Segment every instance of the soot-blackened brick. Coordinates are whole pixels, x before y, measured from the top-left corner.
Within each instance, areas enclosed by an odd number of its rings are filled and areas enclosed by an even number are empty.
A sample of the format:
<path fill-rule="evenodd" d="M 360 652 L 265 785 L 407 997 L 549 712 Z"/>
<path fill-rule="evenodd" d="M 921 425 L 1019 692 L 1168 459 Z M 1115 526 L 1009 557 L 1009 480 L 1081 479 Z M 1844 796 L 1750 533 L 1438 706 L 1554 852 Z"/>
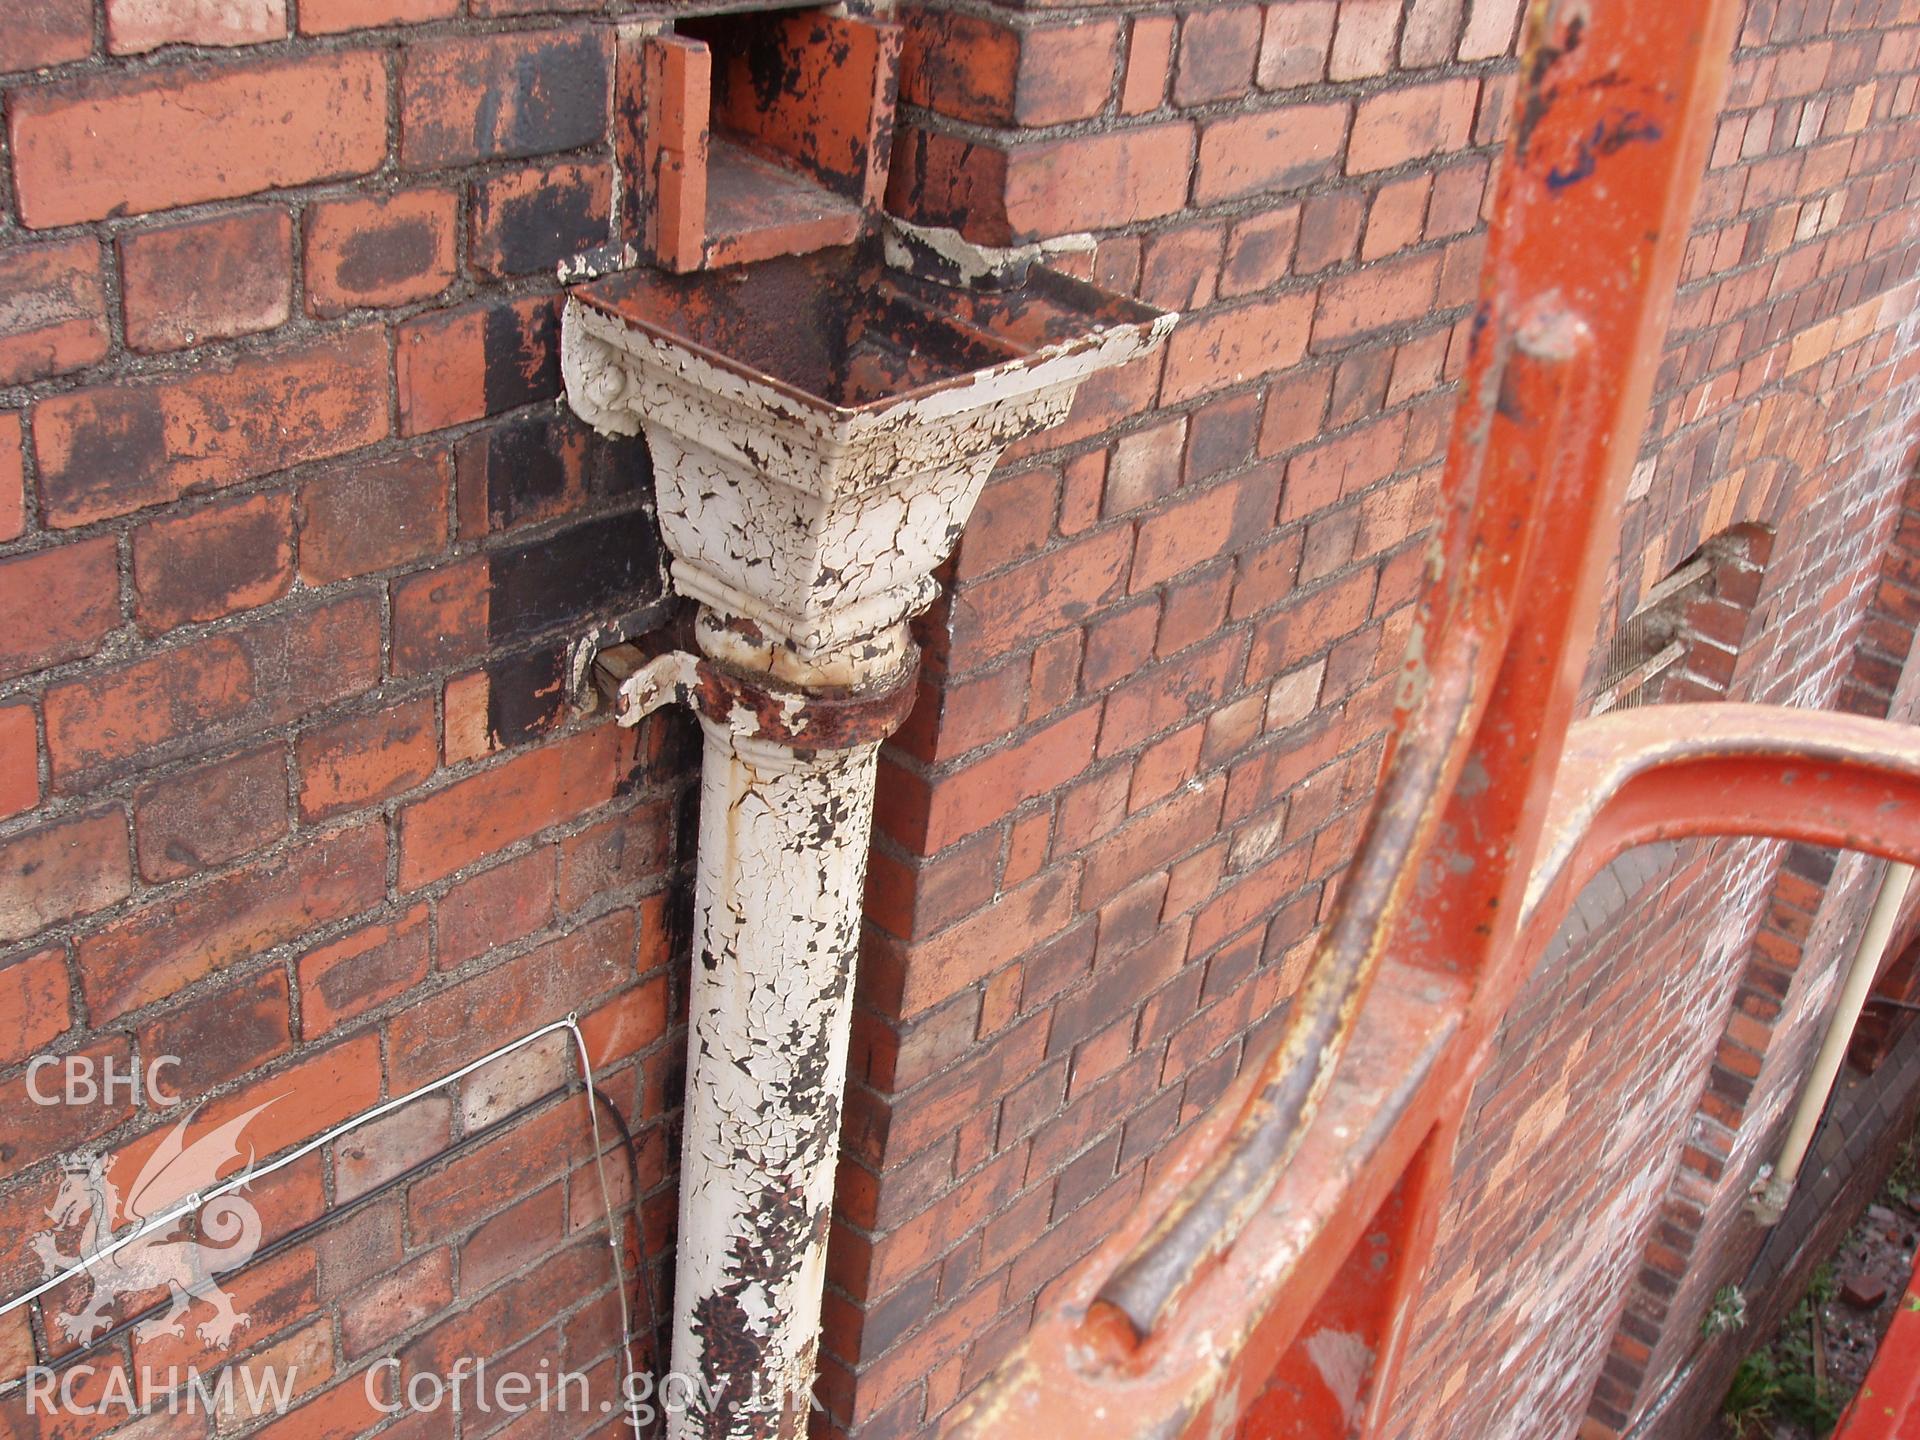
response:
<path fill-rule="evenodd" d="M 515 275 L 551 270 L 559 261 L 608 241 L 611 204 L 611 170 L 603 164 L 566 164 L 494 178 L 474 189 L 472 255 L 475 268 L 496 275 Z"/>
<path fill-rule="evenodd" d="M 401 87 L 401 163 L 408 169 L 419 169 L 568 151 L 605 138 L 610 70 L 607 42 L 598 32 L 582 27 L 570 30 L 449 38 L 418 45 L 407 55 Z"/>
<path fill-rule="evenodd" d="M 579 625 L 584 618 L 608 610 L 631 610 L 659 598 L 663 592 L 656 533 L 648 516 L 635 512 L 594 520 L 492 557 L 490 570 L 489 637 L 494 644 L 509 644 L 561 625 Z"/>
<path fill-rule="evenodd" d="M 519 417 L 463 439 L 456 452 L 461 537 L 473 538 L 564 511 L 584 499 L 588 431 L 569 417 L 552 413 L 538 413 Z"/>
<path fill-rule="evenodd" d="M 562 644 L 487 662 L 487 727 L 494 743 L 503 748 L 529 741 L 556 728 L 569 714 L 567 646 Z"/>

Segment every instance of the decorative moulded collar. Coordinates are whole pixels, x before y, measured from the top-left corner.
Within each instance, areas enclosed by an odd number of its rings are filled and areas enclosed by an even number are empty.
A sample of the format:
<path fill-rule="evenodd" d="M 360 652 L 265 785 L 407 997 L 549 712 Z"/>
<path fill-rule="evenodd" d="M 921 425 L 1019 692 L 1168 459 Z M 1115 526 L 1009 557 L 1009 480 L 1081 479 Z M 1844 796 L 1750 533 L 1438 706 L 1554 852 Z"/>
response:
<path fill-rule="evenodd" d="M 654 459 L 660 520 L 677 588 L 726 621 L 751 621 L 812 666 L 874 639 L 930 603 L 938 589 L 931 573 L 951 550 L 993 465 L 1009 442 L 1063 419 L 1081 380 L 1153 350 L 1178 317 L 1038 267 L 1019 288 L 991 291 L 946 286 L 881 265 L 873 247 L 846 247 L 684 276 L 639 269 L 605 277 L 571 291 L 563 324 L 562 361 L 570 404 L 590 423 L 606 433 L 645 434 Z"/>

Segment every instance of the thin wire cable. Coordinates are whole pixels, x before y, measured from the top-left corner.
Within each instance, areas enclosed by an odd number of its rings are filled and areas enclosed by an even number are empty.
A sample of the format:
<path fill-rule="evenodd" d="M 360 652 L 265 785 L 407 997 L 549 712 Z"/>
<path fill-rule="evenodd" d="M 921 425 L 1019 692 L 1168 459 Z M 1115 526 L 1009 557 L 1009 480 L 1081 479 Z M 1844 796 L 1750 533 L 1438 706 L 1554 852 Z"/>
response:
<path fill-rule="evenodd" d="M 252 1166 L 209 1190 L 192 1192 L 170 1209 L 146 1221 L 32 1289 L 0 1306 L 0 1317 L 32 1301 L 143 1236 L 188 1215 L 209 1201 L 234 1192 L 255 1180 L 278 1171 L 338 1137 L 460 1079 L 494 1061 L 558 1030 L 569 1030 L 580 1038 L 575 1017 L 571 1015 L 559 1021 L 553 1022 L 499 1048 L 438 1079 L 347 1120 L 265 1165 Z M 589 1065 L 586 1084 L 592 1083 Z M 584 1065 L 584 1040 L 580 1041 Z"/>
<path fill-rule="evenodd" d="M 593 1098 L 594 1079 L 590 1058 L 575 1014 L 570 1012 L 566 1022 L 573 1036 L 589 1113 L 596 1174 L 602 1198 L 619 1303 L 621 1326 L 621 1351 L 625 1372 L 622 1400 L 622 1409 L 636 1440 L 645 1440 L 637 1412 L 638 1379 L 633 1357 L 634 1335 L 623 1264 L 621 1227 L 616 1225 L 610 1189 L 606 1177 L 597 1106 Z M 646 1266 L 644 1228 L 638 1230 L 642 1252 L 639 1263 Z M 638 1194 L 632 1196 L 638 1221 Z"/>
<path fill-rule="evenodd" d="M 589 1114 L 596 1174 L 607 1225 L 621 1318 L 621 1351 L 625 1375 L 622 1408 L 637 1440 L 644 1440 L 637 1412 L 638 1379 L 632 1352 L 634 1335 L 621 1251 L 621 1240 L 605 1170 L 594 1073 L 576 1011 L 561 1020 L 547 1024 L 431 1082 L 381 1104 L 338 1125 L 269 1163 L 250 1168 L 209 1190 L 193 1192 L 163 1214 L 151 1218 L 37 1286 L 0 1306 L 0 1316 L 29 1303 L 148 1233 L 169 1225 L 209 1201 L 233 1192 L 292 1163 L 333 1140 L 449 1084 L 547 1035 L 566 1029 L 572 1036 Z M 5 1394 L 22 1382 L 16 1381 L 0 1387 Z"/>

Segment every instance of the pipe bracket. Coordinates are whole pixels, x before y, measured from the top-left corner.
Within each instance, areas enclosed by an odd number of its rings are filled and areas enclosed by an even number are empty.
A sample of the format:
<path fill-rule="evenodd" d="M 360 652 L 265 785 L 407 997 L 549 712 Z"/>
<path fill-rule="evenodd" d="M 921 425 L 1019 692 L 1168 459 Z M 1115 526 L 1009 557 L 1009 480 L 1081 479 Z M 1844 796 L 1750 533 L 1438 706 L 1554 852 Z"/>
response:
<path fill-rule="evenodd" d="M 916 700 L 917 651 L 894 682 L 878 692 L 804 690 L 772 685 L 696 654 L 676 650 L 649 657 L 636 645 L 622 644 L 600 652 L 593 664 L 595 682 L 610 699 L 618 725 L 631 726 L 667 704 L 683 704 L 746 737 L 806 750 L 836 750 L 881 742 L 903 723 Z"/>

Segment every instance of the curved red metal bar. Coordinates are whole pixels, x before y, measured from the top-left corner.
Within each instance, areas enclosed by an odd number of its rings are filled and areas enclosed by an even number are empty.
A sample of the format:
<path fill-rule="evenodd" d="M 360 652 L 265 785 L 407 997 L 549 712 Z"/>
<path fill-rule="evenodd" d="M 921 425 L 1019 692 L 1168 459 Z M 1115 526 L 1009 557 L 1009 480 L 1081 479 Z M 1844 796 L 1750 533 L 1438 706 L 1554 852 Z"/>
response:
<path fill-rule="evenodd" d="M 1694 704 L 1650 707 L 1589 719 L 1572 726 L 1554 785 L 1542 850 L 1528 888 L 1518 953 L 1535 954 L 1581 888 L 1612 860 L 1637 845 L 1680 838 L 1748 835 L 1800 841 L 1920 864 L 1920 728 L 1839 713 L 1746 704 Z"/>

